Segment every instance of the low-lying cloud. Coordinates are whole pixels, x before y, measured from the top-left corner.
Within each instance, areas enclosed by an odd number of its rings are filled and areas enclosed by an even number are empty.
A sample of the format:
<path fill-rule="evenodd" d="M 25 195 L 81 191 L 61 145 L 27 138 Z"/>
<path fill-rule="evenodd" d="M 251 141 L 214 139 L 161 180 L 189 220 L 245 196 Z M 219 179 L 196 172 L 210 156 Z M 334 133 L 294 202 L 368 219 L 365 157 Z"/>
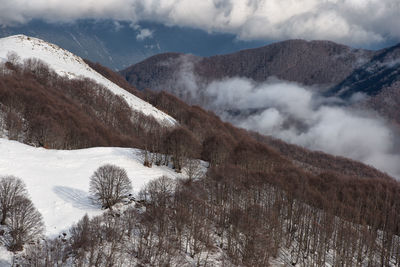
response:
<path fill-rule="evenodd" d="M 279 138 L 287 142 L 303 146 L 312 150 L 317 150 L 354 159 L 373 166 L 395 177 L 400 178 L 400 155 L 395 147 L 398 136 L 382 118 L 365 110 L 358 110 L 347 107 L 338 99 L 324 97 L 318 94 L 315 89 L 302 86 L 294 83 L 273 79 L 263 83 L 258 83 L 245 78 L 230 78 L 212 82 L 208 84 L 201 83 L 199 78 L 190 72 L 190 68 L 186 67 L 178 74 L 175 85 L 179 95 L 188 97 L 191 102 L 200 104 L 214 111 L 224 120 L 229 121 L 238 126 L 264 134 Z"/>
<path fill-rule="evenodd" d="M 243 39 L 277 40 L 294 38 L 313 39 L 326 39 L 348 44 L 360 46 L 383 43 L 387 41 L 400 41 L 400 28 L 395 26 L 400 24 L 400 2 L 396 0 L 263 0 L 203 0 L 199 1 L 187 0 L 116 0 L 112 1 L 104 0 L 73 0 L 67 1 L 55 0 L 51 1 L 43 0 L 0 0 L 0 25 L 9 25 L 15 23 L 24 23 L 32 19 L 44 19 L 51 22 L 68 21 L 87 18 L 123 20 L 137 22 L 142 20 L 159 22 L 168 25 L 192 27 L 212 32 L 219 32 L 232 33 Z"/>

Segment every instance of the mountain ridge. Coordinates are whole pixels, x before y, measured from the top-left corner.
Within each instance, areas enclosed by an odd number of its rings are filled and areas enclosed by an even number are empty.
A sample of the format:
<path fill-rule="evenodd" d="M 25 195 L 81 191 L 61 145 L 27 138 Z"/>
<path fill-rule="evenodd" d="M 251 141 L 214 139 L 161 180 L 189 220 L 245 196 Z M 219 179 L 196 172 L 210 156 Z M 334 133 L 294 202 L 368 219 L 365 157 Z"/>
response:
<path fill-rule="evenodd" d="M 106 79 L 91 68 L 79 57 L 66 50 L 37 38 L 25 36 L 26 35 L 16 35 L 0 39 L 0 58 L 6 59 L 8 55 L 15 53 L 20 59 L 38 58 L 49 65 L 49 67 L 55 70 L 57 74 L 71 78 L 79 78 L 83 77 L 91 79 L 103 85 L 112 92 L 124 98 L 132 109 L 142 112 L 146 115 L 150 115 L 159 121 L 168 125 L 173 125 L 175 122 L 173 118 L 159 111 L 144 101 L 140 99 Z"/>
<path fill-rule="evenodd" d="M 362 64 L 362 60 L 368 61 L 377 52 L 369 50 L 356 49 L 329 41 L 308 41 L 297 39 L 270 44 L 262 47 L 251 49 L 241 50 L 235 53 L 202 58 L 198 57 L 198 61 L 194 62 L 194 72 L 198 75 L 210 79 L 218 79 L 237 76 L 250 78 L 256 81 L 264 81 L 270 76 L 275 76 L 279 79 L 296 82 L 306 85 L 313 85 L 317 84 L 326 86 L 332 84 L 338 83 L 349 75 L 354 68 Z M 152 65 L 156 68 L 155 73 L 156 75 L 160 64 L 166 61 L 175 59 L 179 54 L 159 54 L 125 69 L 120 72 L 125 78 L 140 89 L 145 88 L 151 81 L 137 81 L 133 76 L 138 77 L 142 77 L 146 75 L 141 69 L 147 70 L 146 64 Z M 163 80 L 162 79 L 156 89 L 160 87 Z M 154 75 L 152 77 L 156 79 L 159 78 Z M 338 70 L 337 74 L 332 70 Z M 155 81 L 151 84 L 155 85 Z M 179 62 L 176 63 L 179 67 Z"/>
<path fill-rule="evenodd" d="M 336 94 L 326 96 L 334 86 L 351 76 L 355 70 L 362 69 L 381 58 L 388 62 L 398 54 L 391 56 L 390 51 L 397 51 L 397 46 L 377 51 L 355 49 L 328 41 L 289 40 L 254 49 L 240 51 L 236 53 L 205 58 L 182 54 L 162 54 L 148 59 L 120 72 L 128 82 L 140 89 L 150 88 L 169 92 L 188 102 L 214 111 L 224 119 L 238 126 L 278 137 L 288 142 L 296 143 L 317 150 L 321 150 L 341 156 L 346 156 L 372 164 L 383 164 L 376 161 L 380 156 L 370 157 L 374 153 L 382 153 L 392 159 L 384 162 L 385 168 L 392 173 L 397 173 L 395 164 L 385 164 L 396 160 L 397 156 L 395 149 L 397 134 L 391 127 L 399 125 L 400 119 L 398 112 L 400 100 L 396 86 L 385 90 L 379 97 L 370 97 L 365 94 L 357 95 L 353 98 L 346 99 Z M 375 125 L 363 133 L 366 142 L 378 145 L 373 148 L 360 143 L 358 147 L 352 147 L 362 139 L 351 129 L 357 124 L 359 128 Z M 376 137 L 381 134 L 389 144 Z M 366 136 L 374 131 L 377 135 Z"/>

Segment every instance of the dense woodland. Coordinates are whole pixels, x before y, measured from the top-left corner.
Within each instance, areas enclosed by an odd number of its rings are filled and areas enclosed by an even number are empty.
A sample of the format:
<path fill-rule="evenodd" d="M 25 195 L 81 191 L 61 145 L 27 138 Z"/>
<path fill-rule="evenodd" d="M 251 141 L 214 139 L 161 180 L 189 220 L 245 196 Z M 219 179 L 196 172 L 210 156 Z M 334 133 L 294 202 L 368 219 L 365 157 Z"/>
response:
<path fill-rule="evenodd" d="M 11 61 L 0 67 L 0 110 L 3 118 L 1 128 L 6 130 L 9 138 L 33 145 L 59 149 L 72 149 L 97 146 L 139 146 L 146 124 L 157 123 L 151 118 L 145 118 L 143 114 L 132 111 L 126 102 L 120 97 L 115 95 L 102 86 L 88 79 L 70 79 L 58 76 L 54 71 L 50 70 L 46 64 L 36 59 L 27 60 L 22 64 Z"/>
<path fill-rule="evenodd" d="M 177 172 L 194 170 L 187 180 L 175 181 L 163 177 L 148 184 L 141 192 L 138 200 L 111 210 L 102 216 L 91 219 L 85 217 L 64 236 L 26 246 L 25 253 L 17 259 L 22 266 L 49 266 L 75 263 L 79 266 L 114 266 L 130 264 L 134 266 L 163 266 L 193 263 L 203 266 L 217 263 L 226 265 L 267 266 L 273 258 L 283 257 L 287 264 L 299 264 L 305 266 L 322 266 L 328 262 L 336 266 L 400 266 L 400 183 L 374 169 L 353 161 L 310 152 L 301 148 L 273 142 L 223 122 L 215 115 L 196 106 L 190 106 L 168 93 L 147 91 L 136 94 L 175 118 L 180 124 L 175 128 L 165 128 L 151 119 L 132 112 L 122 99 L 89 80 L 69 80 L 58 76 L 39 61 L 31 60 L 21 64 L 8 62 L 0 70 L 0 103 L 4 121 L 2 126 L 9 138 L 47 147 L 68 149 L 95 146 L 128 146 L 144 148 L 143 164 L 150 167 L 154 164 L 172 165 Z M 208 161 L 209 167 L 203 176 L 196 173 L 190 159 L 196 158 Z M 95 69 L 120 85 L 124 80 L 98 65 Z M 136 91 L 130 86 L 129 91 Z"/>

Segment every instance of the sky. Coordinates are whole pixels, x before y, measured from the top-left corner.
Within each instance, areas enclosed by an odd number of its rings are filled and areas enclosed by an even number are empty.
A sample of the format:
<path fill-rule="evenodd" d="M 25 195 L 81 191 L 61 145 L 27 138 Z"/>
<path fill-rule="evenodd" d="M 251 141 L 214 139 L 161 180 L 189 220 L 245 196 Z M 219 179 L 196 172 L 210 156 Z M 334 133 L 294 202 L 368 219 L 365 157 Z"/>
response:
<path fill-rule="evenodd" d="M 357 47 L 381 47 L 388 43 L 400 43 L 400 27 L 393 27 L 400 24 L 400 0 L 203 0 L 199 1 L 187 0 L 71 0 L 0 0 L 0 25 L 7 26 L 26 23 L 33 19 L 42 19 L 49 22 L 72 22 L 78 19 L 109 19 L 134 22 L 149 21 L 156 22 L 171 26 L 179 26 L 200 29 L 210 32 L 230 33 L 236 35 L 239 40 L 258 40 L 273 41 L 297 38 L 311 40 L 320 39 L 329 40 Z M 143 37 L 149 33 L 144 32 Z"/>

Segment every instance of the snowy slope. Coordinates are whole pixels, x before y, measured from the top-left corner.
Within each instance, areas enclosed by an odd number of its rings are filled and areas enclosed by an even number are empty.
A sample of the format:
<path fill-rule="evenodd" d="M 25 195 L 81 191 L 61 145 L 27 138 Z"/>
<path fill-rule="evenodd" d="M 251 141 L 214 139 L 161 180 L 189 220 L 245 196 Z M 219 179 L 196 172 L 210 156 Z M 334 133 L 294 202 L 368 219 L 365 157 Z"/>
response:
<path fill-rule="evenodd" d="M 173 178 L 179 176 L 173 170 L 167 167 L 156 167 L 148 168 L 143 166 L 141 158 L 141 151 L 136 149 L 122 148 L 95 148 L 76 150 L 49 150 L 42 148 L 37 148 L 22 144 L 18 142 L 0 138 L 0 175 L 13 175 L 20 178 L 25 182 L 31 199 L 36 207 L 43 216 L 46 228 L 46 235 L 51 236 L 57 235 L 62 231 L 66 230 L 74 223 L 81 219 L 85 214 L 94 215 L 99 214 L 103 211 L 88 198 L 89 178 L 99 166 L 108 163 L 113 164 L 126 169 L 133 186 L 134 192 L 138 192 L 144 184 L 153 179 L 165 175 Z"/>
<path fill-rule="evenodd" d="M 70 78 L 78 78 L 82 76 L 91 79 L 104 86 L 114 93 L 123 97 L 132 108 L 145 114 L 153 116 L 154 118 L 168 126 L 176 125 L 176 122 L 172 117 L 157 109 L 150 104 L 138 98 L 102 76 L 91 68 L 79 57 L 55 45 L 36 38 L 28 37 L 24 35 L 16 35 L 0 39 L 0 62 L 5 61 L 9 52 L 15 52 L 21 59 L 34 58 L 38 58 L 45 62 L 60 75 L 69 77 Z"/>

